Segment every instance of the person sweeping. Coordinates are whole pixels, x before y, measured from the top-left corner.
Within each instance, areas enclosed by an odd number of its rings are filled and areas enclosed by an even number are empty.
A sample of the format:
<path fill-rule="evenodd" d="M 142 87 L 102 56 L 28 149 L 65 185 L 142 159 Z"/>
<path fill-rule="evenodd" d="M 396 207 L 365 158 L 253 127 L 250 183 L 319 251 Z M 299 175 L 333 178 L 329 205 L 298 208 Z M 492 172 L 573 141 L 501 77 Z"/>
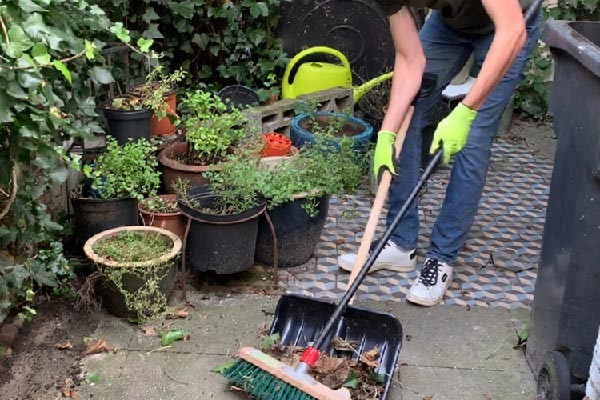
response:
<path fill-rule="evenodd" d="M 374 172 L 377 177 L 384 168 L 396 175 L 389 189 L 387 223 L 388 227 L 420 176 L 422 131 L 443 90 L 460 71 L 472 55 L 479 73 L 467 95 L 437 126 L 430 149 L 431 154 L 442 145 L 444 165 L 454 156 L 454 162 L 442 207 L 431 233 L 430 241 L 420 273 L 413 283 L 407 296 L 408 301 L 424 306 L 432 306 L 440 302 L 451 283 L 458 252 L 464 243 L 478 208 L 490 159 L 492 143 L 502 115 L 521 77 L 527 60 L 539 38 L 541 18 L 539 8 L 526 23 L 523 14 L 533 4 L 532 0 L 375 0 L 388 16 L 395 49 L 394 71 L 388 108 L 378 135 L 374 156 Z M 371 272 L 383 269 L 405 272 L 416 269 L 419 223 L 418 202 L 414 201 L 371 268 Z M 415 101 L 413 117 L 405 138 L 397 166 L 393 159 L 393 144 L 400 126 L 419 88 L 424 72 L 437 76 L 437 87 L 433 95 Z M 408 6 L 431 8 L 432 12 L 421 29 L 417 31 Z M 351 271 L 356 259 L 356 254 L 344 254 L 337 259 L 340 269 Z"/>

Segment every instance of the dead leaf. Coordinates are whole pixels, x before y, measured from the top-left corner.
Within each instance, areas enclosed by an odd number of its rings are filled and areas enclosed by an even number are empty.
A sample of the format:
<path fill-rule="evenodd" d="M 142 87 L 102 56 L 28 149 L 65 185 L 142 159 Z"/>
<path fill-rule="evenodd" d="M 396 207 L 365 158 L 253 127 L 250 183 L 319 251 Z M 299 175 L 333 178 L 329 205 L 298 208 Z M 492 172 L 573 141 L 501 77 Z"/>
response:
<path fill-rule="evenodd" d="M 74 399 L 77 398 L 77 393 L 73 390 L 64 390 L 66 391 L 62 391 L 62 393 L 63 397 L 68 398 Z"/>
<path fill-rule="evenodd" d="M 179 318 L 183 319 L 187 318 L 188 314 L 188 313 L 187 309 L 183 308 L 185 309 L 177 309 L 173 311 L 174 312 L 170 314 L 166 317 L 169 319 L 175 319 Z"/>
<path fill-rule="evenodd" d="M 68 341 L 64 343 L 59 343 L 54 346 L 59 350 L 71 350 L 73 346 L 72 345 L 70 342 L 71 341 Z"/>
<path fill-rule="evenodd" d="M 347 241 L 343 238 L 339 238 L 336 240 L 336 244 L 339 245 L 343 244 Z"/>
<path fill-rule="evenodd" d="M 313 368 L 323 373 L 331 373 L 339 368 L 341 364 L 347 360 L 343 358 L 339 358 L 329 357 L 327 358 L 319 358 L 315 364 Z"/>
<path fill-rule="evenodd" d="M 347 341 L 340 338 L 336 336 L 332 340 L 332 345 L 335 350 L 342 351 L 355 351 L 355 350 L 357 343 L 356 341 Z"/>
<path fill-rule="evenodd" d="M 66 378 L 64 382 L 62 384 L 59 389 L 63 397 L 68 398 L 77 398 L 77 394 L 73 389 L 72 391 L 73 383 L 73 382 L 71 378 Z"/>
<path fill-rule="evenodd" d="M 372 349 L 364 353 L 360 356 L 360 361 L 365 364 L 371 367 L 375 368 L 379 367 L 379 363 L 377 360 L 379 354 L 379 350 L 377 346 L 376 346 Z"/>
<path fill-rule="evenodd" d="M 109 351 L 109 349 L 106 342 L 104 338 L 97 338 L 89 343 L 85 351 L 85 355 L 89 355 L 96 354 Z"/>
<path fill-rule="evenodd" d="M 156 328 L 152 326 L 141 327 L 142 332 L 147 336 L 155 336 L 157 333 Z"/>
<path fill-rule="evenodd" d="M 423 397 L 423 399 L 421 400 L 433 400 L 433 396 L 431 395 L 430 395 Z"/>

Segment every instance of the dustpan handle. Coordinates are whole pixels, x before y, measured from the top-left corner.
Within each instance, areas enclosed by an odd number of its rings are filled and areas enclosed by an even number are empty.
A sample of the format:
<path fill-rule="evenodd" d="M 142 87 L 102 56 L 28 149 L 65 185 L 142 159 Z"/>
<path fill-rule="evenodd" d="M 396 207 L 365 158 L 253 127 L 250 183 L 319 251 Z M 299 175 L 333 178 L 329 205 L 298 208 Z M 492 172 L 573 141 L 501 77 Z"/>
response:
<path fill-rule="evenodd" d="M 356 278 L 351 284 L 340 301 L 333 314 L 328 321 L 327 325 L 323 328 L 319 336 L 312 347 L 316 349 L 320 349 L 332 328 L 334 324 L 338 322 L 341 315 L 345 310 L 350 301 L 356 292 L 385 245 L 413 202 L 433 171 L 436 165 L 440 160 L 442 156 L 441 146 L 434 154 L 417 184 L 390 225 L 386 230 L 363 266 L 358 272 Z"/>

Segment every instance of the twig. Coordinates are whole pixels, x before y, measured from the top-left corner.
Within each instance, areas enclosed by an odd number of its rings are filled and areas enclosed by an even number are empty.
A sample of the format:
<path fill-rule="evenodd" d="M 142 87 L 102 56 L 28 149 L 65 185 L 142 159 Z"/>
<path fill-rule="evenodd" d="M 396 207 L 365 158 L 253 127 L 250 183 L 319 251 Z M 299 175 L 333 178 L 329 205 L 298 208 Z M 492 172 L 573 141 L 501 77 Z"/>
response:
<path fill-rule="evenodd" d="M 19 167 L 16 161 L 13 166 L 12 175 L 12 190 L 7 202 L 4 208 L 0 214 L 0 220 L 2 220 L 8 213 L 11 207 L 15 200 L 18 189 L 18 183 Z"/>
<path fill-rule="evenodd" d="M 52 67 L 54 66 L 52 62 L 49 63 L 31 66 L 6 67 L 0 67 L 0 70 L 27 70 L 32 69 Z M 66 63 L 74 60 L 80 58 L 85 55 L 86 50 L 83 50 L 83 51 L 75 55 L 61 59 L 57 60 L 63 63 Z"/>
<path fill-rule="evenodd" d="M 0 15 L 0 24 L 2 28 L 2 30 L 4 34 L 6 41 L 7 44 L 10 44 L 10 39 L 7 32 L 7 29 L 1 14 Z"/>

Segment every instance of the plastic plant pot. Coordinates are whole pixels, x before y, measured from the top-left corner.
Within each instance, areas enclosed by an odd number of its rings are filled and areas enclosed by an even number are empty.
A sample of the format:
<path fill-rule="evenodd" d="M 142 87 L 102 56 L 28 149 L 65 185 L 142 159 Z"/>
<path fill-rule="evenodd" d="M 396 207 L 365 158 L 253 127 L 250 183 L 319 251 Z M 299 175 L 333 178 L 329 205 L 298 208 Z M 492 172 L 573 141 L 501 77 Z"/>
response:
<path fill-rule="evenodd" d="M 287 155 L 291 148 L 291 140 L 282 134 L 271 132 L 273 133 L 269 133 L 263 134 L 264 141 L 265 143 L 263 148 L 261 151 L 261 157 L 274 157 L 283 156 Z"/>
<path fill-rule="evenodd" d="M 107 104 L 102 106 L 102 110 L 107 123 L 108 130 L 108 134 L 115 138 L 120 145 L 125 145 L 129 138 L 135 141 L 142 139 L 151 140 L 151 120 L 153 115 L 153 111 L 148 109 L 136 110 L 121 110 L 109 108 Z"/>
<path fill-rule="evenodd" d="M 161 136 L 170 135 L 174 133 L 176 129 L 171 120 L 168 116 L 163 118 L 159 120 L 156 115 L 153 115 L 151 121 L 151 136 Z M 176 100 L 178 87 L 176 85 L 172 90 L 165 94 L 164 99 L 167 105 L 167 114 L 176 115 L 177 104 Z"/>

